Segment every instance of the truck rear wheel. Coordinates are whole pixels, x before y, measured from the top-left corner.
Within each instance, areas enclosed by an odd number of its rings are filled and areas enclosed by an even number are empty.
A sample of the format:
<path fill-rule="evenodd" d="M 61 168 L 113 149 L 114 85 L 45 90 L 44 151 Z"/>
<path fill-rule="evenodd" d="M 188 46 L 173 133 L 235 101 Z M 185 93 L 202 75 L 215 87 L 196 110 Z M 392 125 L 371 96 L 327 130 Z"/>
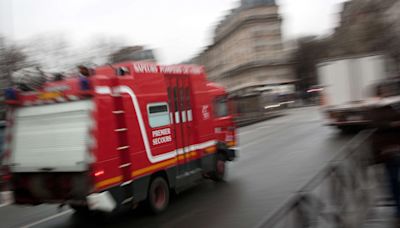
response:
<path fill-rule="evenodd" d="M 167 181 L 162 177 L 157 177 L 152 180 L 152 181 L 149 187 L 147 200 L 147 204 L 151 212 L 155 214 L 158 214 L 164 211 L 168 207 L 169 201 L 170 192 L 169 191 L 169 187 Z"/>

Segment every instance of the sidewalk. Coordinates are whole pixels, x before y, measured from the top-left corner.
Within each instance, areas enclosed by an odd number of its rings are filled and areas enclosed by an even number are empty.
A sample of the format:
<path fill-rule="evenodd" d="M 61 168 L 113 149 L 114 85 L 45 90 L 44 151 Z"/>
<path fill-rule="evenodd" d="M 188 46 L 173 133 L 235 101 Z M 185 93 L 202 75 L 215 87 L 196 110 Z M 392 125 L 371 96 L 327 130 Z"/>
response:
<path fill-rule="evenodd" d="M 394 225 L 394 220 L 393 216 L 394 212 L 394 208 L 390 206 L 382 205 L 383 206 L 378 205 L 373 208 L 372 208 L 364 225 L 363 228 L 396 228 Z"/>

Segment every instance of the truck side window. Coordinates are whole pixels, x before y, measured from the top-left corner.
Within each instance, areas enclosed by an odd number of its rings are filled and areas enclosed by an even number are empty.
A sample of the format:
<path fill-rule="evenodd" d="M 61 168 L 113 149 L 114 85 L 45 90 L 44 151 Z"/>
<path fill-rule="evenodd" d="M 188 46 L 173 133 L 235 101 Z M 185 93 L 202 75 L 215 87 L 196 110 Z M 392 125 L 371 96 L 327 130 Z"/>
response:
<path fill-rule="evenodd" d="M 215 99 L 214 104 L 214 113 L 216 117 L 223 117 L 228 115 L 228 110 L 227 99 L 224 97 L 219 98 Z"/>
<path fill-rule="evenodd" d="M 150 103 L 152 104 L 148 104 L 147 109 L 148 113 L 149 123 L 152 128 L 155 128 L 168 125 L 170 124 L 170 120 L 169 109 L 167 103 Z"/>

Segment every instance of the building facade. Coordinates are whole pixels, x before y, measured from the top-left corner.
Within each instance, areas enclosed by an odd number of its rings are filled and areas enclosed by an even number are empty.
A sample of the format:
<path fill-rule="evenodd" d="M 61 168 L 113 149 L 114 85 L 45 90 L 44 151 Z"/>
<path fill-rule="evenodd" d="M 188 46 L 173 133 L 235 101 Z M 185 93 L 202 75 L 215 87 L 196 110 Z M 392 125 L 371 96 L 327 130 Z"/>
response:
<path fill-rule="evenodd" d="M 397 35 L 400 35 L 400 1 L 398 0 L 387 0 L 389 3 L 387 8 L 385 12 L 386 20 L 387 18 L 388 23 L 392 25 L 392 28 Z"/>
<path fill-rule="evenodd" d="M 383 0 L 379 1 L 373 0 L 353 0 L 344 3 L 342 11 L 340 15 L 340 24 L 336 29 L 333 38 L 334 44 L 329 53 L 334 57 L 350 55 L 362 55 L 376 53 L 385 55 L 386 59 L 386 71 L 390 77 L 398 77 L 400 72 L 400 46 L 397 41 L 400 37 L 400 0 Z"/>
<path fill-rule="evenodd" d="M 129 47 L 125 47 L 113 53 L 109 56 L 109 60 L 113 63 L 118 63 L 126 61 L 144 61 L 157 62 L 153 50 L 149 49 L 145 49 L 145 47 L 141 46 L 131 46 Z"/>
<path fill-rule="evenodd" d="M 242 0 L 241 5 L 237 8 L 232 10 L 219 24 L 215 30 L 213 44 L 209 46 L 192 61 L 197 64 L 204 65 L 207 71 L 210 80 L 217 82 L 225 86 L 231 92 L 247 88 L 251 88 L 268 85 L 276 85 L 289 83 L 293 83 L 294 79 L 288 59 L 287 53 L 284 49 L 281 30 L 282 19 L 279 14 L 279 9 L 274 0 Z"/>

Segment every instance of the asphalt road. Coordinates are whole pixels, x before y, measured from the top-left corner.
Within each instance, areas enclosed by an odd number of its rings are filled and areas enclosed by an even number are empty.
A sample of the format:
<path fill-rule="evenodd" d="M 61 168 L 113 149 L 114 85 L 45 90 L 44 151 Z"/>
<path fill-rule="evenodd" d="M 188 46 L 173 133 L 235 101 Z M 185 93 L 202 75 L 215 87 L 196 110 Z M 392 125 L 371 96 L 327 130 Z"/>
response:
<path fill-rule="evenodd" d="M 167 228 L 185 227 L 253 227 L 285 201 L 296 190 L 316 174 L 328 161 L 332 159 L 349 140 L 352 136 L 343 136 L 334 129 L 324 126 L 322 118 L 316 107 L 288 110 L 285 116 L 244 127 L 239 130 L 240 144 L 240 158 L 229 165 L 229 174 L 225 183 L 216 183 L 207 180 L 195 187 L 173 198 L 168 211 L 158 216 L 151 216 L 139 211 L 129 211 L 111 216 L 97 216 L 82 218 L 76 215 L 66 207 L 59 213 L 56 206 L 42 205 L 34 207 L 8 206 L 0 206 L 0 227 L 45 227 L 49 228 L 74 227 L 159 227 Z"/>

